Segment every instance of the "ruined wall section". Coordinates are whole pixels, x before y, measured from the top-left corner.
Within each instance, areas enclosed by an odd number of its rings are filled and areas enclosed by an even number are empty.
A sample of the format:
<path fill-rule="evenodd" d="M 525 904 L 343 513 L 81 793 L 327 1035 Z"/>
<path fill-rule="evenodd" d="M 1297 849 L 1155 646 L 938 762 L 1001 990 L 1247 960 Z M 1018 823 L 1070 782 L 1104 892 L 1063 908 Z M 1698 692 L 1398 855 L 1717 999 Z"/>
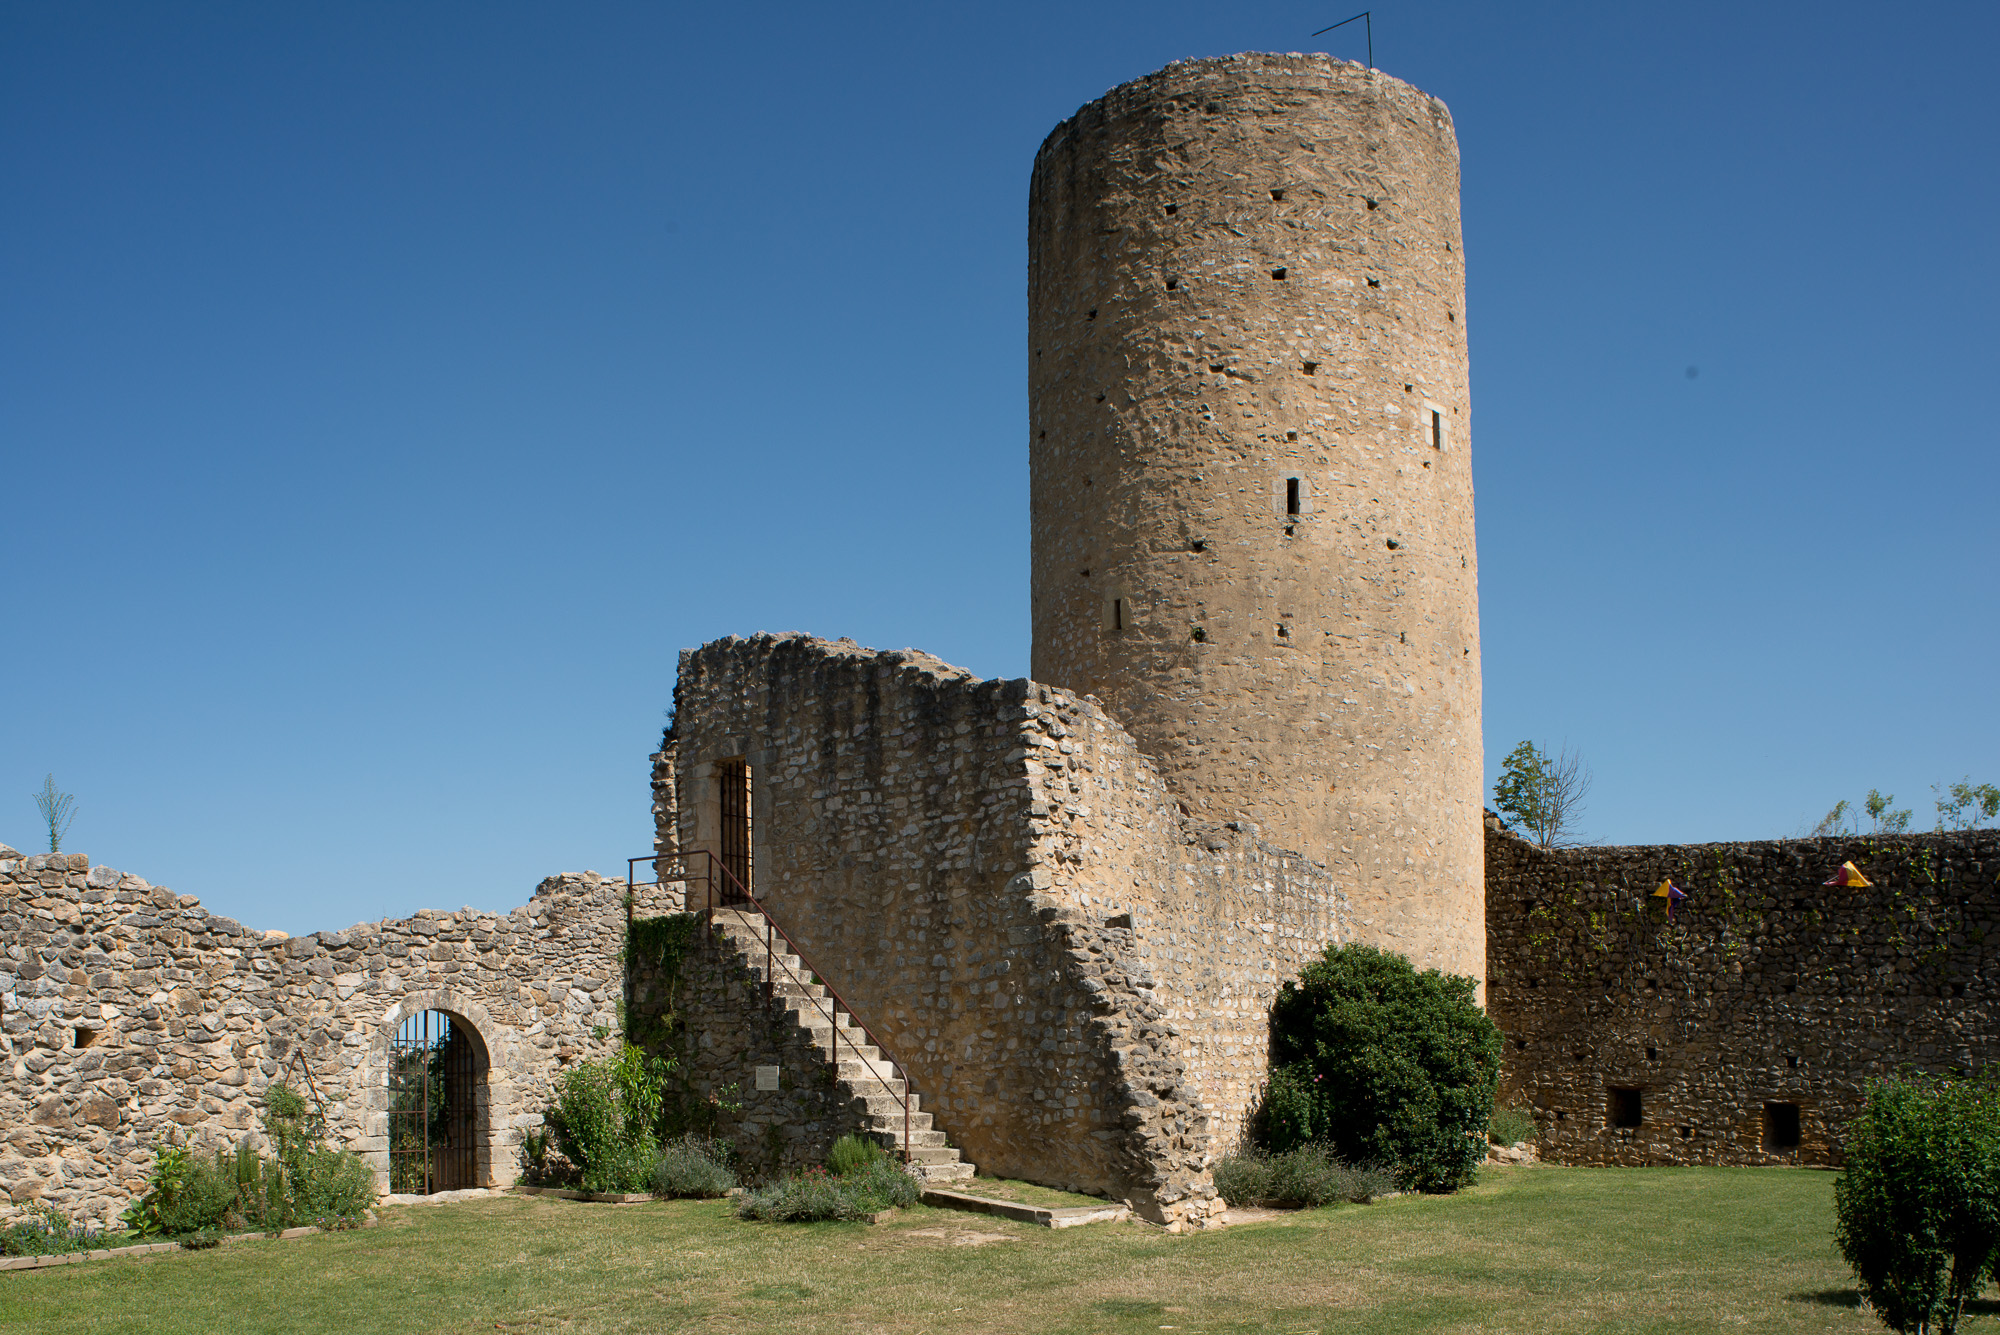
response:
<path fill-rule="evenodd" d="M 1038 686 L 1038 699 L 1022 707 L 1039 725 L 1030 764 L 1039 810 L 1047 813 L 1036 853 L 1050 872 L 1050 891 L 1073 920 L 1118 932 L 1142 970 L 1134 986 L 1157 1011 L 1162 1030 L 1179 1041 L 1178 1054 L 1206 1112 L 1210 1159 L 1237 1147 L 1268 1073 L 1268 1010 L 1279 986 L 1329 946 L 1351 940 L 1357 928 L 1343 889 L 1326 867 L 1269 843 L 1244 821 L 1217 824 L 1186 819 L 1152 762 L 1096 701 Z"/>
<path fill-rule="evenodd" d="M 13 1204 L 41 1198 L 79 1217 L 109 1222 L 143 1186 L 153 1147 L 173 1135 L 207 1144 L 255 1133 L 263 1090 L 274 1079 L 300 1084 L 308 1071 L 337 1141 L 366 1155 L 387 1180 L 387 1042 L 402 1019 L 427 1007 L 450 1011 L 475 1029 L 488 1056 L 480 1172 L 497 1186 L 514 1180 L 522 1130 L 539 1124 L 551 1081 L 564 1063 L 597 1056 L 617 1041 L 625 886 L 590 874 L 546 879 L 527 905 L 505 914 L 431 912 L 297 938 L 252 930 L 208 911 L 196 899 L 68 853 L 28 857 L 0 848 L 0 1051 L 10 1075 L 0 1095 L 0 1186 Z"/>
<path fill-rule="evenodd" d="M 713 844 L 717 763 L 745 757 L 752 770 L 755 892 L 911 1074 L 938 1126 L 984 1171 L 1115 1195 L 1166 1221 L 1203 1219 L 1214 1201 L 1206 1171 L 1262 1079 L 1268 997 L 1299 962 L 1347 932 L 1345 903 L 1329 874 L 1240 830 L 1187 831 L 1154 765 L 1096 702 L 1026 681 L 982 681 L 925 655 L 789 636 L 720 641 L 683 656 L 677 715 L 679 842 L 694 850 Z"/>
<path fill-rule="evenodd" d="M 1933 1071 L 1984 1066 L 2000 1055 L 2000 832 L 1542 851 L 1491 823 L 1488 830 L 1489 1010 L 1507 1037 L 1501 1101 L 1534 1112 L 1545 1157 L 1581 1164 L 1839 1163 L 1844 1127 L 1861 1106 L 1867 1080 L 1910 1066 Z M 1821 884 L 1849 859 L 1874 883 L 1864 889 Z M 1668 878 L 1688 893 L 1669 921 L 1653 889 Z M 1797 1108 L 1798 1144 L 1790 1145 L 1787 1108 Z"/>

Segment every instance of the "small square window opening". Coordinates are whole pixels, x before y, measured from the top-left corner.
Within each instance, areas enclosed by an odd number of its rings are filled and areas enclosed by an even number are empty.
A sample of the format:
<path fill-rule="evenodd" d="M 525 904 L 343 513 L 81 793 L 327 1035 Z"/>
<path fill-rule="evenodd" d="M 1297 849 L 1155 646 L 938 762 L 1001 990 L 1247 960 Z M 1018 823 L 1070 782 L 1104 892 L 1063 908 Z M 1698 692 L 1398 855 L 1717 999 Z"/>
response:
<path fill-rule="evenodd" d="M 1640 1126 L 1643 1120 L 1642 1091 L 1635 1087 L 1611 1087 L 1607 1090 L 1606 1125 L 1615 1128 L 1632 1128 Z"/>
<path fill-rule="evenodd" d="M 1801 1142 L 1800 1106 L 1793 1102 L 1765 1102 L 1762 1111 L 1762 1149 L 1768 1153 L 1784 1153 L 1797 1150 Z"/>

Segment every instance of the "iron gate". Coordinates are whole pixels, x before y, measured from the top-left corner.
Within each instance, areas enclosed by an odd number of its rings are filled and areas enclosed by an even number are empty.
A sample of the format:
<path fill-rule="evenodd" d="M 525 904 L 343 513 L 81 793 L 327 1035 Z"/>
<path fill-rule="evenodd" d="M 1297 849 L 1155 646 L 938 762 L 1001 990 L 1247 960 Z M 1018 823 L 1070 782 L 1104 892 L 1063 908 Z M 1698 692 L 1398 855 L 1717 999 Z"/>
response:
<path fill-rule="evenodd" d="M 476 1039 L 446 1012 L 426 1010 L 404 1020 L 390 1043 L 389 1092 L 390 1190 L 397 1193 L 424 1194 L 478 1186 L 476 1087 L 479 1067 Z"/>

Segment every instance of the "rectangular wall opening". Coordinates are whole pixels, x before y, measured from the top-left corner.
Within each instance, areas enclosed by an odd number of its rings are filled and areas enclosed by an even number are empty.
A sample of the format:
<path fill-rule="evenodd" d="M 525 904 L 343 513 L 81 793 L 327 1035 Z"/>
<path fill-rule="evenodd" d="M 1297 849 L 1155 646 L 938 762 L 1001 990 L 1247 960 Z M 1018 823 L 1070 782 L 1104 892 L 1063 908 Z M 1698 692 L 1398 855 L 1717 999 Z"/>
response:
<path fill-rule="evenodd" d="M 1114 598 L 1111 603 L 1110 628 L 1115 631 L 1122 631 L 1125 627 L 1125 613 L 1124 598 Z"/>
<path fill-rule="evenodd" d="M 1301 479 L 1294 477 L 1286 478 L 1286 514 L 1295 516 L 1302 513 L 1301 492 Z"/>
<path fill-rule="evenodd" d="M 746 895 L 753 893 L 751 771 L 748 761 L 740 758 L 718 762 L 717 769 L 719 808 L 718 853 L 725 873 L 719 896 L 722 903 L 741 902 Z"/>
<path fill-rule="evenodd" d="M 1634 1087 L 1610 1087 L 1607 1091 L 1606 1125 L 1613 1128 L 1633 1128 L 1641 1125 L 1643 1119 L 1642 1096 L 1641 1089 Z"/>
<path fill-rule="evenodd" d="M 1791 1102 L 1765 1102 L 1762 1113 L 1762 1149 L 1768 1153 L 1783 1153 L 1797 1150 L 1801 1143 L 1801 1121 L 1799 1104 Z"/>
<path fill-rule="evenodd" d="M 1431 441 L 1433 448 L 1442 449 L 1443 437 L 1442 414 L 1435 409 L 1431 411 Z"/>

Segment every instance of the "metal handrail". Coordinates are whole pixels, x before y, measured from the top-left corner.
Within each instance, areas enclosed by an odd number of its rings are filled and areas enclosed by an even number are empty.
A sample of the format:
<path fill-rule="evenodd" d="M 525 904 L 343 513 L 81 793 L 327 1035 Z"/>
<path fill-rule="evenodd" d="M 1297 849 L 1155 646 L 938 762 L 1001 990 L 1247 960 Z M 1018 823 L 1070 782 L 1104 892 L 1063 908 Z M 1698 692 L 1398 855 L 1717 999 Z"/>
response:
<path fill-rule="evenodd" d="M 772 934 L 782 938 L 813 979 L 818 979 L 832 1005 L 822 1008 L 830 1023 L 829 1059 L 838 1067 L 837 1047 L 842 1032 L 834 1005 L 844 1010 L 852 1021 L 893 1067 L 905 1090 L 896 1096 L 904 1111 L 903 1163 L 912 1163 L 912 1112 L 909 1095 L 913 1086 L 906 1067 L 839 993 L 771 913 L 712 850 L 701 849 L 689 854 L 628 858 L 628 891 L 640 885 L 631 879 L 635 865 L 641 862 L 653 862 L 656 880 L 643 884 L 660 885 L 665 883 L 659 864 L 672 858 L 681 862 L 691 874 L 671 879 L 689 882 L 699 879 L 705 883 L 703 911 L 712 923 L 718 897 L 714 892 L 717 871 L 733 885 L 739 899 L 726 907 L 752 906 L 766 923 L 765 941 L 767 956 L 765 979 L 767 1003 L 774 997 L 774 976 L 779 957 Z M 787 966 L 787 973 L 819 1011 L 819 999 L 810 996 L 810 985 Z M 692 875 L 691 860 L 695 857 L 705 858 L 708 875 Z M 861 1055 L 849 1029 L 848 1040 L 857 1060 L 874 1075 L 868 1059 Z M 887 1082 L 875 1077 L 887 1089 Z"/>

